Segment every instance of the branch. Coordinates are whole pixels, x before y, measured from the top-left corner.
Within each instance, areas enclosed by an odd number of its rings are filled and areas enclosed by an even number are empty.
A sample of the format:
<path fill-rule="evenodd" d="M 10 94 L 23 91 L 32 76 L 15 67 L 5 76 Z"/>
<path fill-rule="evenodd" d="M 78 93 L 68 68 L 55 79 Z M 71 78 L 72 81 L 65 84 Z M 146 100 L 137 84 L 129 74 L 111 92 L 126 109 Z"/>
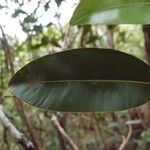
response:
<path fill-rule="evenodd" d="M 127 144 L 132 134 L 132 127 L 133 126 L 129 125 L 128 124 L 129 130 L 128 134 L 126 138 L 124 136 L 123 139 L 122 144 L 120 146 L 118 150 L 123 150 Z"/>
<path fill-rule="evenodd" d="M 70 136 L 69 138 L 69 136 L 60 124 L 56 115 L 54 114 L 52 114 L 51 118 L 46 111 L 45 113 L 46 117 L 48 117 L 51 121 L 53 125 L 56 129 L 61 135 L 68 143 L 72 148 L 74 150 L 79 150 L 77 146 L 71 138 Z"/>
<path fill-rule="evenodd" d="M 107 28 L 107 37 L 108 45 L 111 47 L 109 48 L 114 48 L 115 47 L 113 39 L 113 37 L 115 25 L 108 25 Z"/>
<path fill-rule="evenodd" d="M 0 105 L 0 121 L 5 128 L 10 132 L 11 136 L 15 138 L 15 140 L 25 148 L 25 150 L 35 150 L 35 149 L 32 143 L 21 133 L 17 130 L 15 126 L 11 123 L 3 112 L 3 107 L 4 106 Z"/>
<path fill-rule="evenodd" d="M 150 25 L 143 25 L 144 41 L 145 42 L 144 46 L 145 44 L 145 49 L 146 55 L 147 63 L 150 64 Z"/>

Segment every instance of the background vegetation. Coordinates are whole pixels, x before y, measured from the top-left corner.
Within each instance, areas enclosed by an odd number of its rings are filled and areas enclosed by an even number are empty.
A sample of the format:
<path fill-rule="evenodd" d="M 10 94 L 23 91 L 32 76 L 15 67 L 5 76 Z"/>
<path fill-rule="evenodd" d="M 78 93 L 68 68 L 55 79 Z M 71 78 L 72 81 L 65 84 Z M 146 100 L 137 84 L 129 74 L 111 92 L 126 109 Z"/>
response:
<path fill-rule="evenodd" d="M 61 20 L 63 13 L 59 11 L 63 4 L 69 2 L 66 0 L 55 0 L 35 1 L 35 8 L 31 12 L 24 8 L 25 4 L 27 6 L 35 0 L 7 0 L 1 4 L 0 1 L 0 13 L 11 16 L 21 28 L 23 33 L 25 36 L 24 40 L 20 40 L 17 36 L 13 38 L 6 30 L 7 24 L 4 24 L 0 19 L 0 72 L 0 108 L 10 123 L 16 128 L 18 132 L 23 134 L 22 139 L 16 138 L 16 135 L 13 135 L 9 127 L 0 119 L 2 123 L 0 126 L 0 149 L 5 150 L 19 150 L 23 149 L 48 150 L 67 150 L 71 149 L 78 150 L 120 150 L 124 149 L 129 150 L 133 149 L 138 150 L 149 150 L 150 146 L 150 108 L 149 104 L 146 104 L 137 108 L 119 112 L 112 112 L 104 113 L 100 112 L 90 113 L 64 113 L 42 110 L 21 102 L 11 95 L 8 89 L 8 84 L 10 79 L 15 72 L 30 61 L 45 55 L 65 50 L 82 47 L 114 48 L 126 52 L 139 58 L 148 63 L 150 63 L 150 25 L 143 26 L 137 25 L 126 25 L 108 26 L 102 25 L 92 26 L 88 25 L 84 26 L 71 26 L 67 23 L 62 25 Z M 45 17 L 47 13 L 52 16 L 45 25 L 40 19 Z M 55 13 L 50 14 L 53 6 L 57 7 Z M 31 142 L 30 147 L 26 144 Z M 11 6 L 15 6 L 13 11 Z M 52 21 L 54 17 L 56 21 Z"/>

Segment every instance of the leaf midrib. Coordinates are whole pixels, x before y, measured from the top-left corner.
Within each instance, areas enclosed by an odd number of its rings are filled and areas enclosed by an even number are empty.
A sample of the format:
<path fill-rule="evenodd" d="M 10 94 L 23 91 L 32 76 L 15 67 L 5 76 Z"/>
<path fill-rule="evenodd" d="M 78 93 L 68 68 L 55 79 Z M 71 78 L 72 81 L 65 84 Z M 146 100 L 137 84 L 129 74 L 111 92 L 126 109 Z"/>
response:
<path fill-rule="evenodd" d="M 94 83 L 99 82 L 103 83 L 101 82 L 106 83 L 111 83 L 109 82 L 114 83 L 126 83 L 141 84 L 150 85 L 150 82 L 147 81 L 147 82 L 130 80 L 59 80 L 55 81 L 38 81 L 28 82 L 24 82 L 12 84 L 9 86 L 13 86 L 19 84 L 33 84 L 38 83 L 36 84 L 45 83 L 58 83 L 73 82 L 93 82 Z"/>

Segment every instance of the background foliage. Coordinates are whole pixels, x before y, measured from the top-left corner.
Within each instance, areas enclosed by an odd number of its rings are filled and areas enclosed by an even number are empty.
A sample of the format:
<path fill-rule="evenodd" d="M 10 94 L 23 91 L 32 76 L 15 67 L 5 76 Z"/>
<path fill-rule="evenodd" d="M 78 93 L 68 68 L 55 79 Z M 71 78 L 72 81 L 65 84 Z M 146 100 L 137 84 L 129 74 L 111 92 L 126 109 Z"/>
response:
<path fill-rule="evenodd" d="M 41 56 L 69 49 L 83 47 L 114 48 L 125 52 L 135 56 L 146 62 L 148 57 L 148 53 L 145 49 L 145 40 L 150 40 L 144 38 L 145 32 L 142 31 L 143 27 L 139 25 L 119 25 L 111 26 L 99 25 L 93 26 L 89 25 L 83 26 L 69 26 L 69 24 L 62 25 L 60 21 L 64 13 L 59 11 L 64 2 L 63 0 L 57 0 L 53 1 L 49 0 L 42 1 L 38 1 L 36 8 L 31 12 L 23 8 L 25 5 L 29 5 L 33 0 L 9 0 L 1 4 L 0 5 L 0 13 L 5 13 L 5 15 L 9 15 L 16 20 L 16 24 L 19 24 L 26 37 L 22 42 L 18 37 L 11 37 L 4 28 L 8 25 L 6 24 L 2 24 L 0 20 L 1 30 L 4 32 L 6 39 L 1 33 L 0 38 L 1 42 L 0 49 L 0 59 L 1 61 L 0 66 L 1 72 L 0 76 L 1 102 L 5 114 L 18 130 L 34 143 L 35 149 L 48 150 L 50 149 L 55 150 L 59 149 L 64 150 L 77 148 L 83 150 L 92 150 L 102 149 L 112 150 L 121 149 L 121 145 L 127 140 L 125 149 L 129 150 L 133 148 L 139 150 L 148 150 L 150 146 L 150 119 L 149 115 L 150 110 L 148 104 L 141 107 L 119 112 L 111 113 L 83 113 L 85 114 L 77 113 L 64 113 L 47 111 L 32 107 L 32 106 L 25 104 L 20 107 L 24 109 L 27 121 L 22 114 L 23 110 L 18 111 L 17 103 L 15 103 L 14 98 L 8 90 L 8 83 L 13 73 L 13 69 L 16 71 L 29 62 Z M 0 147 L 4 150 L 17 150 L 24 149 L 21 145 L 17 143 L 5 128 L 0 124 Z M 53 114 L 55 114 L 60 125 L 66 132 L 69 137 L 76 145 L 76 147 L 72 147 L 68 140 L 59 131 L 59 127 L 53 119 Z M 39 19 L 44 16 L 48 12 L 51 16 L 50 11 L 55 5 L 51 3 L 56 3 L 56 12 L 52 15 L 53 17 L 44 25 Z M 12 5 L 16 5 L 14 9 L 11 8 Z M 44 9 L 40 15 L 40 9 Z M 54 17 L 56 21 L 52 21 Z M 29 127 L 27 122 L 29 122 Z M 129 139 L 127 138 L 129 134 Z"/>

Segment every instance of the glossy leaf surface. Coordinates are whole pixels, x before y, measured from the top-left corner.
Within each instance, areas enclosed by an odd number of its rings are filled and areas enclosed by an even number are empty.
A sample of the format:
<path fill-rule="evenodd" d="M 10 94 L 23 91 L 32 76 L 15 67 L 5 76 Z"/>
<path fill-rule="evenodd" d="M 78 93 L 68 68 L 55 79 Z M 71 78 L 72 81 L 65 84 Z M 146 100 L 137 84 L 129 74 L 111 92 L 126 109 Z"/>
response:
<path fill-rule="evenodd" d="M 115 50 L 107 49 L 88 48 L 82 49 L 76 49 L 45 56 L 33 61 L 25 66 L 15 74 L 12 78 L 10 82 L 10 89 L 13 94 L 20 99 L 30 104 L 41 108 L 59 111 L 72 112 L 84 112 L 107 111 L 114 111 L 126 109 L 133 107 L 138 106 L 150 100 L 150 67 L 140 60 L 132 56 Z"/>
<path fill-rule="evenodd" d="M 82 0 L 77 7 L 71 19 L 70 24 L 73 25 L 95 24 L 110 24 L 114 25 L 119 24 L 149 24 L 150 22 L 150 0 L 92 0 Z"/>

